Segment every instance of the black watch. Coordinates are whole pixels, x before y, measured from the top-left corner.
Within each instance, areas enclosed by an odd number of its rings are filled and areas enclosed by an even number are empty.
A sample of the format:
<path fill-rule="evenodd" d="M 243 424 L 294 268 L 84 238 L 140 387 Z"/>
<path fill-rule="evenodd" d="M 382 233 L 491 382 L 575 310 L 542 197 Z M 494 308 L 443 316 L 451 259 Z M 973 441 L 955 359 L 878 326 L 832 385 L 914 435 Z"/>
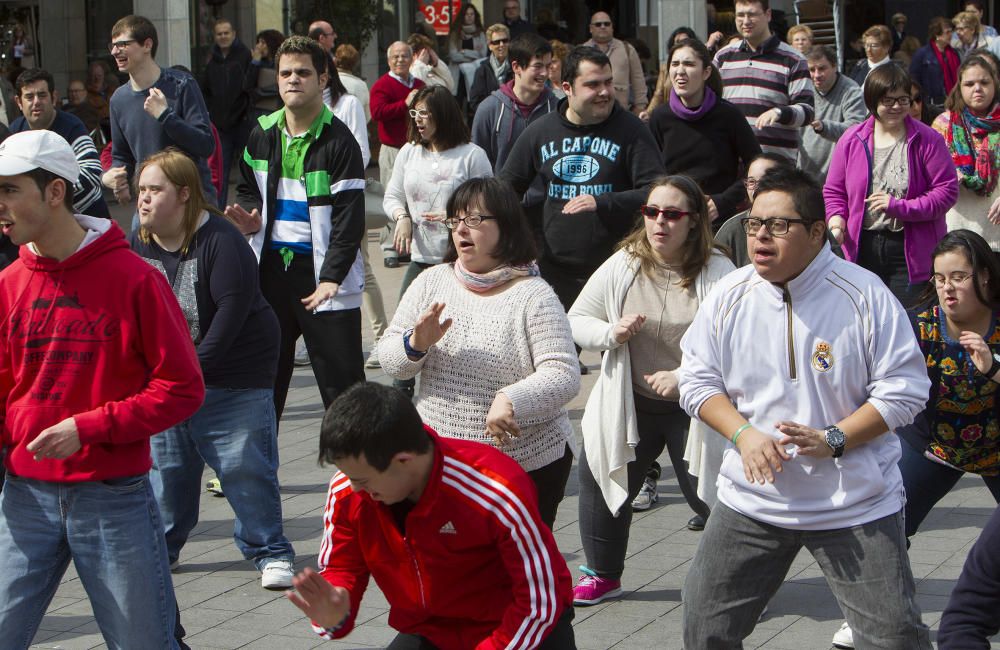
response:
<path fill-rule="evenodd" d="M 846 437 L 843 431 L 834 424 L 825 428 L 826 442 L 833 451 L 833 457 L 838 458 L 842 456 L 845 448 L 846 441 Z"/>
<path fill-rule="evenodd" d="M 989 379 L 992 379 L 1000 369 L 1000 354 L 992 354 L 992 362 L 991 366 L 984 375 Z"/>

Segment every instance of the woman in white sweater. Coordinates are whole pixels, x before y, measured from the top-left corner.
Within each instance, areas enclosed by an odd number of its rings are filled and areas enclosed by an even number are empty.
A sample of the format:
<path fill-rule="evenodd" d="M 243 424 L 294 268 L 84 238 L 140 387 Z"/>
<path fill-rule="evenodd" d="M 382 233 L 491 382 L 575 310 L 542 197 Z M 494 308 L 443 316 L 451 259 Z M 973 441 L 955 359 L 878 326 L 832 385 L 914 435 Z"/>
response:
<path fill-rule="evenodd" d="M 604 352 L 601 372 L 586 405 L 582 422 L 584 443 L 579 465 L 579 524 L 587 564 L 574 592 L 575 605 L 591 605 L 622 594 L 620 579 L 623 570 L 632 515 L 631 503 L 642 487 L 647 469 L 666 447 L 684 497 L 696 515 L 706 519 L 710 508 L 697 496 L 695 479 L 689 475 L 683 457 L 690 419 L 680 407 L 676 370 L 681 362 L 680 341 L 705 296 L 719 279 L 735 268 L 727 257 L 714 248 L 706 201 L 698 184 L 686 176 L 667 176 L 654 184 L 641 210 L 643 221 L 622 243 L 619 251 L 606 261 L 589 280 L 568 314 L 575 340 L 582 348 Z"/>
<path fill-rule="evenodd" d="M 399 380 L 421 376 L 421 388 L 415 404 L 425 422 L 443 436 L 478 441 L 495 446 L 519 462 L 536 484 L 542 518 L 551 528 L 570 471 L 575 443 L 565 405 L 579 392 L 580 378 L 569 322 L 555 293 L 538 274 L 534 241 L 517 196 L 507 184 L 490 177 L 465 181 L 449 198 L 445 223 L 450 232 L 445 262 L 417 277 L 403 296 L 391 324 L 377 348 L 384 371 Z"/>

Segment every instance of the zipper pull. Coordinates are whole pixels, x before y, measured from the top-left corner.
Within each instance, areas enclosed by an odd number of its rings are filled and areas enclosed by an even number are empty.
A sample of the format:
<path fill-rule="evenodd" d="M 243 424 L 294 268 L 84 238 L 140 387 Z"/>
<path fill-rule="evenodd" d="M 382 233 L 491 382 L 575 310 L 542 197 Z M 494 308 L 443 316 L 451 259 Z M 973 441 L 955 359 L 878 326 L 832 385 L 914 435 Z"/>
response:
<path fill-rule="evenodd" d="M 294 252 L 290 248 L 286 247 L 282 247 L 279 251 L 283 261 L 284 265 L 284 271 L 287 272 L 294 257 Z"/>

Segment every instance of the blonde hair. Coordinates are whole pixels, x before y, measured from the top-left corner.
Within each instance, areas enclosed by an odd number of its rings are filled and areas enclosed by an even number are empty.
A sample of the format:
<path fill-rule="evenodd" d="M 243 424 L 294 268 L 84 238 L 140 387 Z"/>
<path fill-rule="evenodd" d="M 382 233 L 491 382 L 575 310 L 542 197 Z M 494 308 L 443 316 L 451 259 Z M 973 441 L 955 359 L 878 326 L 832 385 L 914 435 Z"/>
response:
<path fill-rule="evenodd" d="M 882 46 L 889 48 L 892 46 L 892 34 L 889 28 L 884 25 L 873 25 L 864 31 L 862 35 L 862 39 L 867 38 L 876 39 Z"/>
<path fill-rule="evenodd" d="M 707 203 L 704 195 L 697 183 L 686 175 L 672 175 L 659 178 L 651 185 L 647 199 L 659 187 L 671 187 L 681 192 L 685 197 L 688 209 L 693 213 L 689 216 L 693 226 L 690 230 L 683 248 L 683 256 L 679 271 L 681 288 L 687 289 L 692 286 L 698 276 L 707 264 L 716 246 L 712 235 Z M 644 216 L 641 221 L 618 245 L 618 249 L 624 251 L 638 261 L 640 271 L 653 278 L 656 269 L 664 264 L 653 250 L 645 231 Z"/>
<path fill-rule="evenodd" d="M 962 11 L 955 15 L 952 21 L 953 27 L 967 27 L 972 29 L 977 32 L 979 31 L 981 24 L 978 14 L 970 11 Z"/>
<path fill-rule="evenodd" d="M 137 197 L 139 181 L 144 170 L 151 166 L 159 167 L 170 183 L 179 191 L 183 188 L 188 188 L 188 197 L 182 222 L 184 233 L 181 251 L 185 255 L 197 230 L 202 212 L 206 211 L 222 216 L 218 208 L 207 201 L 204 195 L 199 170 L 192 159 L 175 147 L 169 147 L 164 150 L 151 155 L 142 162 L 135 175 L 136 191 Z M 138 234 L 140 241 L 149 244 L 152 234 L 145 226 L 140 226 Z"/>
<path fill-rule="evenodd" d="M 788 28 L 786 41 L 791 44 L 794 36 L 799 33 L 804 33 L 810 41 L 814 41 L 814 34 L 812 29 L 807 25 L 798 24 Z"/>
<path fill-rule="evenodd" d="M 501 32 L 505 33 L 510 38 L 510 32 L 509 28 L 505 25 L 501 23 L 495 23 L 497 24 L 490 25 L 485 31 L 487 42 L 493 40 L 493 35 L 496 33 Z"/>

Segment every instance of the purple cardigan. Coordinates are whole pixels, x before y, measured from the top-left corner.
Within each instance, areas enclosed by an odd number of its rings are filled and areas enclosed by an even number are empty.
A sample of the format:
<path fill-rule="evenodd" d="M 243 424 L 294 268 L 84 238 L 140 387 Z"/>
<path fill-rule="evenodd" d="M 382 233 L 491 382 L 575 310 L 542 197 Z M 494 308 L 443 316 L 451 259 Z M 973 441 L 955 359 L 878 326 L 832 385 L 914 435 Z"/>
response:
<path fill-rule="evenodd" d="M 925 282 L 930 278 L 932 266 L 931 255 L 935 246 L 947 231 L 945 213 L 956 203 L 958 195 L 957 172 L 943 137 L 931 128 L 907 116 L 905 120 L 907 137 L 908 189 L 904 199 L 890 198 L 887 215 L 899 219 L 903 224 L 905 258 L 911 283 Z M 849 128 L 836 144 L 823 190 L 827 220 L 838 215 L 846 218 L 847 224 L 843 248 L 846 259 L 856 261 L 869 188 L 875 117 L 870 117 L 862 123 Z"/>

